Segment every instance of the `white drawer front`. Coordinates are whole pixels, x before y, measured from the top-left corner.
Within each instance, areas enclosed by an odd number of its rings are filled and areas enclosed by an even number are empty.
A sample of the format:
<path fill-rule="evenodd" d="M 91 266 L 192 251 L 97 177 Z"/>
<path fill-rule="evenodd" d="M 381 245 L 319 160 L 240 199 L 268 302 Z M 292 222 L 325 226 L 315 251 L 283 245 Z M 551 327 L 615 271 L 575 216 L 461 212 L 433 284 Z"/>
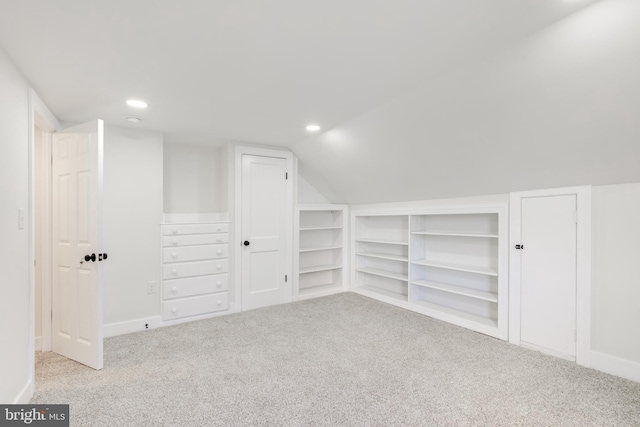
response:
<path fill-rule="evenodd" d="M 185 235 L 194 234 L 217 233 L 227 233 L 229 229 L 229 223 L 216 223 L 214 224 L 186 224 L 164 225 L 162 227 L 162 235 Z"/>
<path fill-rule="evenodd" d="M 227 273 L 228 271 L 228 259 L 216 260 L 202 261 L 168 264 L 163 265 L 163 278 L 164 280 L 188 277 Z"/>
<path fill-rule="evenodd" d="M 228 295 L 226 291 L 218 294 L 213 294 L 187 298 L 166 301 L 162 303 L 163 320 L 169 320 L 221 311 L 228 310 Z"/>
<path fill-rule="evenodd" d="M 186 235 L 164 236 L 163 239 L 163 247 L 187 246 L 194 245 L 217 244 L 221 244 L 228 243 L 229 239 L 228 234 L 224 233 L 219 233 L 215 234 L 204 234 Z"/>
<path fill-rule="evenodd" d="M 163 290 L 162 295 L 164 300 L 179 298 L 210 293 L 228 291 L 228 274 L 215 275 L 194 277 L 180 279 L 166 280 L 163 283 Z"/>
<path fill-rule="evenodd" d="M 163 263 L 173 262 L 191 261 L 223 258 L 228 258 L 228 247 L 227 243 L 222 245 L 207 245 L 191 246 L 168 248 L 163 249 Z"/>

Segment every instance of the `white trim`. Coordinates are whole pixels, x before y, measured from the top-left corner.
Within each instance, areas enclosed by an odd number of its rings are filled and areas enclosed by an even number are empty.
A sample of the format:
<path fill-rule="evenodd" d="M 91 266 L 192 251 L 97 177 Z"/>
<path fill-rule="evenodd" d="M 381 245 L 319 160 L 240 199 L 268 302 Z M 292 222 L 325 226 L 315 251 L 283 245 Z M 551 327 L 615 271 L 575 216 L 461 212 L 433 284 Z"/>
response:
<path fill-rule="evenodd" d="M 136 332 L 143 331 L 147 329 L 153 329 L 161 326 L 162 321 L 160 316 L 153 316 L 155 317 L 144 318 L 121 322 L 106 324 L 103 327 L 103 337 L 105 338 Z M 148 328 L 144 326 L 148 324 Z"/>
<path fill-rule="evenodd" d="M 241 237 L 241 231 L 242 213 L 241 208 L 242 196 L 241 192 L 242 186 L 242 155 L 250 155 L 285 159 L 287 164 L 287 170 L 290 176 L 287 187 L 287 202 L 290 206 L 290 213 L 291 223 L 286 236 L 288 257 L 287 255 L 287 261 L 286 274 L 293 278 L 293 228 L 294 206 L 293 182 L 297 180 L 294 172 L 294 154 L 290 151 L 244 146 L 234 146 L 234 189 L 233 194 L 234 200 L 233 221 L 231 224 L 231 236 L 230 243 L 232 248 L 233 258 L 233 280 L 235 291 L 235 301 L 238 311 L 242 311 L 242 304 L 241 245 L 237 242 Z M 292 291 L 289 300 L 293 301 L 293 293 Z M 290 281 L 291 285 L 293 291 L 293 281 Z"/>
<path fill-rule="evenodd" d="M 51 330 L 52 330 L 51 317 L 52 308 L 51 285 L 51 209 L 51 150 L 52 134 L 47 131 L 43 131 L 42 164 L 42 190 L 41 204 L 42 208 L 41 235 L 42 236 L 40 265 L 42 282 L 41 285 L 41 334 L 42 338 L 41 347 L 41 351 L 51 351 L 52 347 Z"/>
<path fill-rule="evenodd" d="M 29 286 L 29 336 L 28 340 L 29 364 L 31 368 L 27 385 L 18 399 L 27 404 L 33 395 L 33 384 L 35 376 L 35 269 L 34 265 L 35 259 L 35 235 L 34 231 L 35 223 L 34 207 L 35 205 L 34 178 L 35 128 L 36 124 L 42 129 L 50 132 L 60 128 L 60 124 L 33 89 L 30 88 L 28 92 L 28 226 L 29 262 L 28 274 Z"/>
<path fill-rule="evenodd" d="M 12 404 L 29 404 L 34 393 L 34 382 L 30 379 L 23 388 L 13 401 Z"/>
<path fill-rule="evenodd" d="M 575 195 L 577 199 L 578 220 L 577 233 L 576 310 L 576 326 L 577 330 L 576 343 L 576 363 L 587 367 L 591 367 L 591 231 L 591 186 L 581 186 L 577 187 L 571 187 L 510 193 L 510 238 L 509 242 L 510 250 L 510 264 L 509 342 L 521 346 L 520 335 L 520 307 L 521 289 L 520 276 L 521 272 L 520 265 L 513 256 L 514 246 L 520 243 L 521 235 L 521 202 L 523 198 L 569 195 Z"/>
<path fill-rule="evenodd" d="M 640 363 L 595 351 L 591 351 L 591 368 L 613 375 L 628 379 L 633 381 L 640 382 Z"/>

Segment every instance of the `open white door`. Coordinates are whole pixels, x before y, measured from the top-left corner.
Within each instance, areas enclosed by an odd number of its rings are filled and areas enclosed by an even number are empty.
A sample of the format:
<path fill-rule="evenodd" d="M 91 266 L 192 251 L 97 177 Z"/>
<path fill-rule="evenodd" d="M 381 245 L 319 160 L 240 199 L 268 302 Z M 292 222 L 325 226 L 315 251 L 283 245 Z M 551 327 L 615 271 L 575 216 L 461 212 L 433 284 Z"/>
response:
<path fill-rule="evenodd" d="M 97 120 L 63 130 L 53 135 L 52 147 L 52 351 L 96 369 L 103 369 L 102 288 L 99 271 L 99 262 L 105 258 L 101 250 L 101 210 L 103 147 L 103 121 Z"/>

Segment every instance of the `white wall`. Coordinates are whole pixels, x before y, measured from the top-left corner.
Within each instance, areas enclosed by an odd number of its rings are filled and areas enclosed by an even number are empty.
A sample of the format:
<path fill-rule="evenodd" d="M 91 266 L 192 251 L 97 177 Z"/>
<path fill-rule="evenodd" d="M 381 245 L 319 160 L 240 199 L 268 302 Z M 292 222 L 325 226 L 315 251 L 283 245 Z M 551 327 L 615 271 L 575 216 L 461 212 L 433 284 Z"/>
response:
<path fill-rule="evenodd" d="M 445 198 L 587 184 L 600 185 L 640 181 L 640 119 L 640 3 L 636 0 L 602 0 L 534 34 L 508 51 L 479 63 L 473 63 L 436 81 L 429 81 L 393 101 L 327 132 L 298 143 L 292 147 L 305 171 L 305 178 L 331 201 L 355 204 Z"/>
<path fill-rule="evenodd" d="M 27 399 L 31 397 L 28 389 L 31 381 L 30 353 L 29 344 L 32 332 L 30 314 L 29 253 L 29 232 L 26 225 L 24 229 L 18 230 L 18 209 L 23 208 L 26 213 L 29 206 L 28 131 L 28 83 L 8 58 L 4 51 L 0 48 L 0 153 L 0 183 L 1 187 L 0 208 L 0 254 L 2 277 L 0 284 L 0 403 L 13 403 L 25 394 Z"/>
<path fill-rule="evenodd" d="M 201 213 L 220 212 L 223 204 L 222 198 L 224 195 L 221 188 L 222 179 L 221 170 L 221 153 L 219 147 L 213 147 L 168 143 L 164 143 L 164 213 Z"/>
<path fill-rule="evenodd" d="M 297 204 L 325 204 L 330 203 L 327 198 L 326 198 L 307 181 L 302 175 L 298 174 L 297 187 Z"/>
<path fill-rule="evenodd" d="M 592 310 L 593 321 L 592 330 L 592 350 L 637 363 L 637 374 L 640 381 L 640 212 L 640 183 L 621 185 L 601 186 L 593 188 L 592 201 L 593 205 L 592 278 L 593 283 Z"/>
<path fill-rule="evenodd" d="M 106 325 L 157 316 L 160 314 L 160 224 L 162 220 L 163 198 L 163 139 L 160 133 L 106 126 L 104 148 L 104 191 L 103 202 L 104 250 L 110 257 L 100 265 L 104 276 L 104 321 Z M 150 281 L 155 282 L 159 293 L 147 294 L 147 285 Z"/>

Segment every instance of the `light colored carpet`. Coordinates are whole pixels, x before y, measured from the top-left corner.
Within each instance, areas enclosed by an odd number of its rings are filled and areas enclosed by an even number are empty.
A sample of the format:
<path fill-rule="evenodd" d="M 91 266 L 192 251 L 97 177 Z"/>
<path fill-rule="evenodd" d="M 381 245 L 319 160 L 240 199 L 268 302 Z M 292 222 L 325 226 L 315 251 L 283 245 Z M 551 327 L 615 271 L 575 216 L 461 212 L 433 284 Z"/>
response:
<path fill-rule="evenodd" d="M 72 425 L 103 426 L 527 426 L 640 426 L 640 385 L 532 351 L 351 293 L 271 307 L 175 326 L 110 338 L 105 341 L 105 368 L 98 372 L 49 352 L 37 356 L 36 392 L 32 403 L 70 403 Z"/>

